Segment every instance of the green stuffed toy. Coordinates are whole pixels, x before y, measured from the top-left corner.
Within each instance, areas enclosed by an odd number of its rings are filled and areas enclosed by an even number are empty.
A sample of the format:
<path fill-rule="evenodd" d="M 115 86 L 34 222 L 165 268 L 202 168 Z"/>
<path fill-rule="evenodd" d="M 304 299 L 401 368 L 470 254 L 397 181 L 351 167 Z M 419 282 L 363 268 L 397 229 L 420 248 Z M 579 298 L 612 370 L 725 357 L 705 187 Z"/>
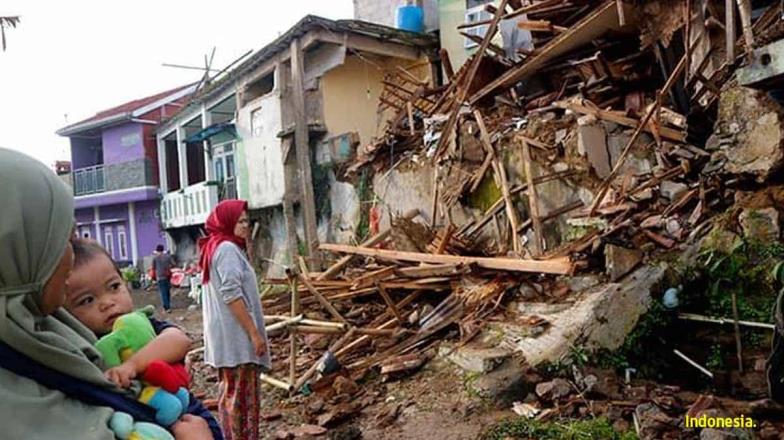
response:
<path fill-rule="evenodd" d="M 144 386 L 137 400 L 154 408 L 156 412 L 156 421 L 163 426 L 168 426 L 176 422 L 187 409 L 189 402 L 189 395 L 186 388 L 187 378 L 184 367 L 172 366 L 161 361 L 156 361 L 149 366 L 142 376 Z M 113 325 L 112 332 L 100 338 L 96 345 L 109 368 L 119 366 L 155 338 L 156 334 L 149 318 L 155 309 L 152 305 L 117 318 Z"/>

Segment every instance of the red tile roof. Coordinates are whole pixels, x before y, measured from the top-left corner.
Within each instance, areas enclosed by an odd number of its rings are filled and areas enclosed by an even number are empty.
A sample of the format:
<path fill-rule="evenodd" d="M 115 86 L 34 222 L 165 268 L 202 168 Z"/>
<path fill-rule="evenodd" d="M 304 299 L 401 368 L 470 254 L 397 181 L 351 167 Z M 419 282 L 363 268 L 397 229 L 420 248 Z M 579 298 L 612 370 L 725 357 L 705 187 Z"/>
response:
<path fill-rule="evenodd" d="M 194 84 L 185 85 L 146 97 L 124 103 L 120 105 L 98 112 L 93 116 L 67 126 L 57 131 L 63 131 L 73 127 L 119 115 L 130 113 L 152 103 L 192 86 Z"/>

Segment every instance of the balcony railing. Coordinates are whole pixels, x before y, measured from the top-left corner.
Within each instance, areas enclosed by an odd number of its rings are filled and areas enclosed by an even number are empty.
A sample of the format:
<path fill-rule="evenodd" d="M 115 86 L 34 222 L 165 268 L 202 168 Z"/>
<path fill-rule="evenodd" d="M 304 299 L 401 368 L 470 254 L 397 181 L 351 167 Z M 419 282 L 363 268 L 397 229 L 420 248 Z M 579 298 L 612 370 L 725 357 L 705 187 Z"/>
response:
<path fill-rule="evenodd" d="M 161 221 L 165 229 L 196 225 L 205 223 L 207 217 L 211 211 L 218 202 L 218 185 L 214 182 L 202 182 L 197 184 L 191 185 L 183 189 L 165 194 L 162 199 L 161 204 Z"/>
<path fill-rule="evenodd" d="M 77 196 L 95 193 L 105 191 L 104 169 L 103 165 L 97 165 L 95 166 L 78 169 L 73 172 L 74 194 Z"/>

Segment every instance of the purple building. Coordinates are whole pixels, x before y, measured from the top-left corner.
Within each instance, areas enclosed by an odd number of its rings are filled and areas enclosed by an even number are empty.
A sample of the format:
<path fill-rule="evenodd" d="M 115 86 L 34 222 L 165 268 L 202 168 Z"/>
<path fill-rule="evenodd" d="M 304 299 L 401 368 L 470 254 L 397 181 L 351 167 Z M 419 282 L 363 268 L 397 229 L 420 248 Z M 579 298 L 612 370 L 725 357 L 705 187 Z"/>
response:
<path fill-rule="evenodd" d="M 155 130 L 160 121 L 176 113 L 193 92 L 196 85 L 188 85 L 127 103 L 99 112 L 95 116 L 60 129 L 57 134 L 70 138 L 71 147 L 72 179 L 75 198 L 75 214 L 78 236 L 96 239 L 119 263 L 138 265 L 145 256 L 151 255 L 157 244 L 166 243 L 166 238 L 161 229 L 159 211 L 159 181 L 157 147 Z"/>

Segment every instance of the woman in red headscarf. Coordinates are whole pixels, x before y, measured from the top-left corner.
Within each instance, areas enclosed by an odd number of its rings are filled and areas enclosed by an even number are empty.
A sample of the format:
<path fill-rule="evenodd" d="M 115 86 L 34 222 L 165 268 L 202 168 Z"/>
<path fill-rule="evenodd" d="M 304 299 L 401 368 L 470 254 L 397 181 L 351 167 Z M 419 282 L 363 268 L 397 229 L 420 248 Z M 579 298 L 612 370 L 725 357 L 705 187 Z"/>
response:
<path fill-rule="evenodd" d="M 203 271 L 202 280 L 205 288 L 202 302 L 203 312 L 205 351 L 205 362 L 219 370 L 219 390 L 218 415 L 226 440 L 255 440 L 259 438 L 260 386 L 259 373 L 271 366 L 261 304 L 255 272 L 245 252 L 250 233 L 246 202 L 241 200 L 226 200 L 219 203 L 210 214 L 206 222 L 207 236 L 199 239 L 200 264 Z"/>

